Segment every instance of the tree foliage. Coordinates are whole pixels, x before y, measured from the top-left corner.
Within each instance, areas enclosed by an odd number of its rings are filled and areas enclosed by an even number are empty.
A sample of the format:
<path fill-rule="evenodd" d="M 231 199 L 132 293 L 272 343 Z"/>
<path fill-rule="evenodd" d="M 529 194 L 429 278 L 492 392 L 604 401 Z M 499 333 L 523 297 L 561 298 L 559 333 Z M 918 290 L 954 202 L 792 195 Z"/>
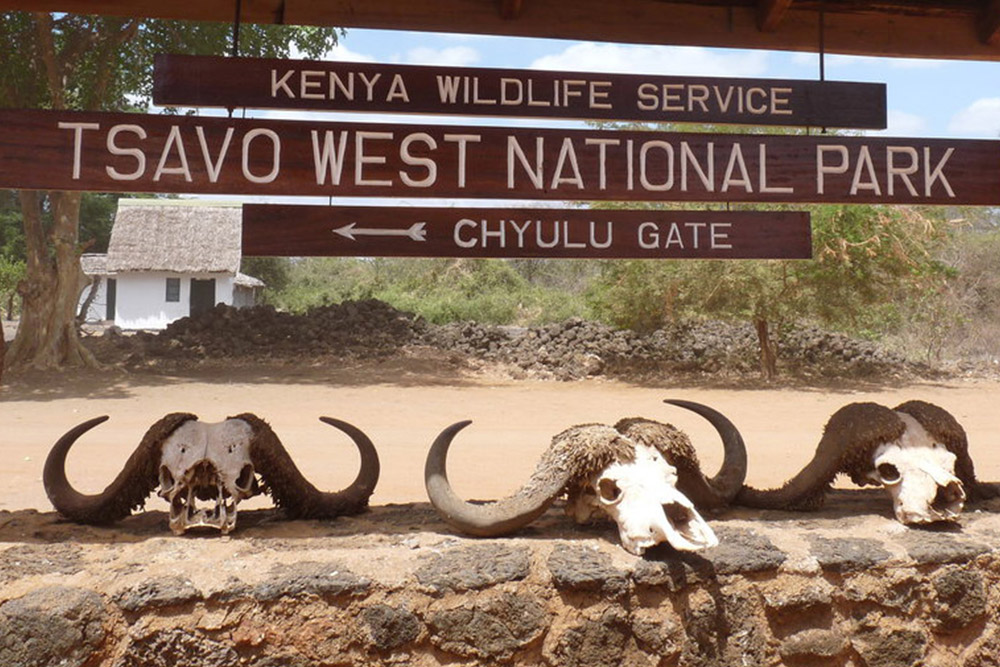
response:
<path fill-rule="evenodd" d="M 149 107 L 152 85 L 152 62 L 154 54 L 168 52 L 206 55 L 227 53 L 231 40 L 231 27 L 223 24 L 41 13 L 5 12 L 0 15 L 0 107 L 116 111 L 142 111 Z M 79 264 L 81 246 L 80 221 L 92 205 L 100 209 L 101 199 L 83 199 L 79 193 L 22 191 L 18 194 L 26 259 L 26 276 L 20 287 L 24 307 L 17 337 L 6 353 L 7 364 L 28 364 L 41 368 L 65 365 L 93 365 L 97 363 L 80 342 L 75 326 L 76 300 L 86 281 Z M 243 25 L 240 36 L 241 54 L 269 57 L 286 57 L 294 47 L 307 57 L 319 57 L 336 43 L 337 33 L 334 29 Z M 99 248 L 103 240 L 98 230 L 84 229 L 84 242 L 94 239 L 92 247 Z"/>
<path fill-rule="evenodd" d="M 685 260 L 679 261 L 633 260 L 607 263 L 590 293 L 591 305 L 599 316 L 619 326 L 651 330 L 668 321 L 692 317 L 711 317 L 752 322 L 757 330 L 761 347 L 762 372 L 769 377 L 776 371 L 772 345 L 774 330 L 790 322 L 813 322 L 856 333 L 887 329 L 901 322 L 900 302 L 940 292 L 952 270 L 934 254 L 947 238 L 950 226 L 939 211 L 897 207 L 827 205 L 812 207 L 813 260 L 763 260 L 751 261 Z"/>
<path fill-rule="evenodd" d="M 378 298 L 402 310 L 416 313 L 434 323 L 471 320 L 496 324 L 541 324 L 587 314 L 580 287 L 571 284 L 572 278 L 586 269 L 582 264 L 559 262 L 513 262 L 496 259 L 330 258 L 309 258 L 293 263 L 288 288 L 271 298 L 276 305 L 294 311 L 304 311 L 310 307 L 352 299 Z"/>

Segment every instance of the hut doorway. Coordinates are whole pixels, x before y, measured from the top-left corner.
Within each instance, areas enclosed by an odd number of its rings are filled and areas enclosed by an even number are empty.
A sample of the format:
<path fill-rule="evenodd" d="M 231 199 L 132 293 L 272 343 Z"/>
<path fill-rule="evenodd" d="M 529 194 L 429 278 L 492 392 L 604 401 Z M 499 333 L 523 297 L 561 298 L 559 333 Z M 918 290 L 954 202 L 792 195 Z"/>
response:
<path fill-rule="evenodd" d="M 193 317 L 209 310 L 215 305 L 215 291 L 216 283 L 215 279 L 208 279 L 204 280 L 191 278 L 190 301 L 190 315 Z"/>

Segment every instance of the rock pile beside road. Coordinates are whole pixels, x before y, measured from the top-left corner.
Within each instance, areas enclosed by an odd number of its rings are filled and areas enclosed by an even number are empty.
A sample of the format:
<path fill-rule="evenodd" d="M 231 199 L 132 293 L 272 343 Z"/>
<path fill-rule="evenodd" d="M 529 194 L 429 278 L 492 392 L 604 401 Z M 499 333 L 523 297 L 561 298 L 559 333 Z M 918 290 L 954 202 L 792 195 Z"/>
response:
<path fill-rule="evenodd" d="M 120 362 L 127 366 L 148 366 L 166 362 L 306 360 L 328 357 L 373 358 L 393 355 L 407 346 L 420 345 L 507 367 L 514 376 L 569 380 L 598 375 L 628 376 L 667 372 L 755 376 L 758 366 L 758 341 L 751 325 L 716 321 L 691 321 L 674 324 L 648 334 L 613 328 L 604 324 L 575 318 L 560 323 L 533 327 L 498 326 L 469 322 L 436 325 L 373 299 L 318 307 L 301 314 L 284 313 L 267 306 L 239 309 L 221 305 L 197 316 L 179 319 L 157 334 L 121 335 L 113 329 L 97 345 L 99 355 L 107 362 Z M 775 344 L 783 370 L 804 374 L 872 376 L 914 372 L 914 367 L 903 358 L 873 343 L 811 327 L 784 330 Z"/>

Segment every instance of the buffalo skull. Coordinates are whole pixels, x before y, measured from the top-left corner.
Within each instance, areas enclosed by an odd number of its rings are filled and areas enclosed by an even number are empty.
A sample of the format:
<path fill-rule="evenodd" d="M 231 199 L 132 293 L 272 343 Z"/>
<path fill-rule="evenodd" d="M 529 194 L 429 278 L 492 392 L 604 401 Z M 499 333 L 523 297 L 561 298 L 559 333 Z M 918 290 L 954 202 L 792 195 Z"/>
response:
<path fill-rule="evenodd" d="M 114 481 L 101 493 L 87 496 L 75 490 L 66 478 L 65 461 L 70 448 L 81 435 L 108 419 L 107 415 L 95 418 L 74 427 L 60 438 L 49 453 L 43 471 L 44 486 L 51 503 L 64 516 L 79 523 L 104 524 L 120 520 L 142 506 L 154 489 L 170 503 L 169 526 L 176 535 L 197 527 L 215 528 L 226 534 L 235 527 L 239 501 L 267 492 L 289 518 L 328 518 L 363 511 L 379 477 L 379 458 L 370 438 L 347 422 L 321 416 L 321 420 L 343 431 L 353 440 L 361 455 L 361 470 L 352 484 L 344 490 L 332 493 L 319 491 L 305 479 L 267 422 L 248 412 L 217 423 L 199 422 L 194 414 L 172 412 L 151 426 Z"/>
<path fill-rule="evenodd" d="M 944 444 L 935 440 L 918 421 L 908 414 L 897 412 L 906 429 L 898 439 L 878 446 L 873 454 L 873 469 L 868 474 L 869 479 L 885 488 L 891 496 L 895 517 L 904 524 L 917 524 L 956 520 L 962 511 L 966 498 L 963 484 L 955 475 L 956 454 L 948 450 Z"/>
<path fill-rule="evenodd" d="M 735 500 L 735 504 L 764 509 L 807 510 L 819 508 L 837 475 L 846 474 L 858 485 L 876 484 L 884 487 L 891 496 L 895 518 L 904 524 L 922 524 L 957 520 L 967 498 L 977 499 L 995 497 L 998 493 L 995 485 L 979 482 L 976 478 L 964 429 L 950 413 L 938 406 L 920 400 L 911 400 L 892 408 L 869 402 L 851 403 L 836 411 L 827 423 L 812 460 L 796 475 L 779 488 L 767 490 L 744 487 Z"/>
<path fill-rule="evenodd" d="M 746 451 L 736 429 L 720 413 L 699 404 L 682 401 L 667 401 L 704 415 L 721 434 L 725 453 L 720 473 L 710 480 L 701 473 L 693 447 L 686 435 L 672 426 L 640 418 L 621 419 L 614 427 L 598 424 L 576 425 L 555 436 L 527 483 L 511 497 L 483 504 L 465 502 L 453 492 L 446 475 L 446 454 L 456 434 L 472 422 L 465 421 L 451 425 L 438 436 L 429 451 L 425 467 L 425 483 L 431 503 L 446 520 L 464 533 L 480 536 L 495 536 L 514 532 L 542 514 L 558 496 L 566 495 L 566 513 L 581 523 L 603 514 L 615 520 L 624 549 L 639 556 L 656 543 L 668 542 L 677 550 L 693 551 L 717 545 L 718 539 L 696 509 L 724 507 L 740 489 L 746 472 Z"/>

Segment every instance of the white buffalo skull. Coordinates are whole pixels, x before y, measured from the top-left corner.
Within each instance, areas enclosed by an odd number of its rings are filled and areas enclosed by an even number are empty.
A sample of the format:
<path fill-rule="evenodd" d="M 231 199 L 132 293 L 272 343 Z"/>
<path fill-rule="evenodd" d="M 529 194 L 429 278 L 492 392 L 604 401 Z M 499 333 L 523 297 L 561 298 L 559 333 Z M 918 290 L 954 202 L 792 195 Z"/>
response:
<path fill-rule="evenodd" d="M 84 494 L 73 488 L 66 476 L 66 458 L 72 446 L 84 434 L 109 419 L 105 416 L 93 418 L 70 429 L 53 445 L 43 467 L 43 483 L 47 495 L 58 512 L 70 520 L 90 524 L 108 524 L 128 517 L 155 490 L 170 503 L 169 525 L 176 535 L 197 527 L 215 528 L 226 534 L 235 528 L 238 502 L 262 492 L 270 495 L 287 519 L 327 519 L 363 511 L 378 481 L 380 469 L 378 454 L 370 438 L 354 425 L 328 416 L 319 419 L 341 431 L 353 440 L 361 457 L 361 468 L 351 485 L 333 493 L 319 490 L 304 477 L 266 420 L 247 412 L 217 423 L 201 423 L 193 413 L 173 412 L 158 420 L 148 430 L 112 483 L 99 494 Z M 201 509 L 197 501 L 208 501 Z"/>
<path fill-rule="evenodd" d="M 571 494 L 566 508 L 568 514 L 580 522 L 587 521 L 601 510 L 617 523 L 622 546 L 631 554 L 642 555 L 648 548 L 664 542 L 681 551 L 695 551 L 719 545 L 717 537 L 686 496 L 677 489 L 677 470 L 654 448 L 636 443 L 634 460 L 626 463 L 616 461 L 596 475 L 580 494 Z"/>
<path fill-rule="evenodd" d="M 871 479 L 885 488 L 892 497 L 895 516 L 903 524 L 920 524 L 956 520 L 963 509 L 966 496 L 962 483 L 955 475 L 956 455 L 947 449 L 944 444 L 936 442 L 918 421 L 908 414 L 896 412 L 905 425 L 904 434 L 897 440 L 880 445 L 873 454 L 873 470 L 868 474 Z"/>
<path fill-rule="evenodd" d="M 169 525 L 172 531 L 179 535 L 192 528 L 203 527 L 219 529 L 223 535 L 229 533 L 236 525 L 238 502 L 259 493 L 255 472 L 250 453 L 250 444 L 254 434 L 251 425 L 241 419 L 229 419 L 216 423 L 187 421 L 174 430 L 163 443 L 159 472 L 159 495 L 170 503 Z M 198 508 L 198 500 L 209 502 L 206 506 Z"/>

